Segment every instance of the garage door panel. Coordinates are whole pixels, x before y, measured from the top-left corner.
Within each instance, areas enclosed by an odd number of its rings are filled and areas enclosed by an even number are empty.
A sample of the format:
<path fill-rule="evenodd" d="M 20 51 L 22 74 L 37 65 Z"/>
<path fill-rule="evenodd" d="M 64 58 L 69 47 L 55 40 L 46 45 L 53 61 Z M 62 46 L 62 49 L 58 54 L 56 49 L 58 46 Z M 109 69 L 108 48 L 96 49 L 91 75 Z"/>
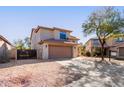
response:
<path fill-rule="evenodd" d="M 119 50 L 119 56 L 124 56 L 124 47 L 120 47 Z"/>
<path fill-rule="evenodd" d="M 51 46 L 50 44 L 49 49 L 49 58 L 71 58 L 72 56 L 72 47 L 62 46 Z"/>

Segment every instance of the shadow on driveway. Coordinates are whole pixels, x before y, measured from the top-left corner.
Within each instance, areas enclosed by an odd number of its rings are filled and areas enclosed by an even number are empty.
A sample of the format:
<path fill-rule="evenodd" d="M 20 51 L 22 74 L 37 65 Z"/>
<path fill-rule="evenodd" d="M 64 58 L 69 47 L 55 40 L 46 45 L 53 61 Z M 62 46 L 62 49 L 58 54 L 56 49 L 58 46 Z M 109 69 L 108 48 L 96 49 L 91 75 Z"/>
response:
<path fill-rule="evenodd" d="M 66 86 L 72 87 L 70 86 L 77 87 L 84 87 L 88 86 L 97 87 L 124 87 L 124 66 L 121 66 L 116 64 L 112 64 L 98 63 L 97 61 L 93 62 L 89 63 L 91 62 L 84 62 L 84 60 L 74 60 L 74 62 L 68 64 L 68 65 L 61 68 L 61 72 L 59 73 L 58 74 L 66 76 L 64 81 L 65 81 Z M 58 77 L 58 81 L 60 81 L 63 79 L 59 79 Z M 66 71 L 63 70 L 67 69 L 66 70 Z"/>

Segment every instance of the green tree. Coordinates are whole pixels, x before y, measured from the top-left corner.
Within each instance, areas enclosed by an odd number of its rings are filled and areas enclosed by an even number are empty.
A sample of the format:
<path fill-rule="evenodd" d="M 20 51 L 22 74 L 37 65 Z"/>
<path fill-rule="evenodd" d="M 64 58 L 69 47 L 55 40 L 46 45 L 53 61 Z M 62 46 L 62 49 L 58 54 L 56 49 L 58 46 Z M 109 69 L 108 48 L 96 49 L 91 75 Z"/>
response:
<path fill-rule="evenodd" d="M 27 49 L 31 49 L 31 47 L 30 38 L 28 37 L 27 36 L 24 40 L 25 46 Z"/>
<path fill-rule="evenodd" d="M 24 44 L 23 40 L 19 39 L 20 40 L 14 41 L 15 48 L 16 47 L 18 49 L 25 49 L 25 42 Z"/>
<path fill-rule="evenodd" d="M 101 45 L 101 52 L 102 62 L 104 59 L 104 50 L 105 50 L 104 46 L 106 42 L 106 37 L 110 36 L 108 35 L 113 35 L 121 33 L 123 33 L 123 30 L 122 30 L 124 26 L 124 16 L 121 14 L 123 13 L 117 10 L 113 8 L 115 7 L 104 7 L 103 9 L 96 11 L 92 13 L 91 14 L 88 19 L 87 21 L 82 24 L 83 32 L 87 35 L 92 34 L 96 34 L 96 35 L 98 38 Z"/>
<path fill-rule="evenodd" d="M 81 53 L 81 55 L 85 55 L 85 46 L 83 45 L 82 44 L 79 48 L 79 49 Z"/>

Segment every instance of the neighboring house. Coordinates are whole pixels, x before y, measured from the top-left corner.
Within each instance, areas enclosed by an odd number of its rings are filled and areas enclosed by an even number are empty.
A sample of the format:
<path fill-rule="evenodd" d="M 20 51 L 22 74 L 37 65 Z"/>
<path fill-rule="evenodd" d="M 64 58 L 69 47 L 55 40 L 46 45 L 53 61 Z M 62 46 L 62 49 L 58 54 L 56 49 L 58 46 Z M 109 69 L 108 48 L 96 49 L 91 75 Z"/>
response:
<path fill-rule="evenodd" d="M 116 44 L 115 43 L 112 47 L 111 45 L 110 52 L 111 50 L 111 56 L 117 58 L 124 59 L 124 42 Z"/>
<path fill-rule="evenodd" d="M 107 39 L 107 44 L 110 46 L 111 56 L 115 58 L 121 58 L 122 59 L 123 58 L 124 60 L 124 35 L 123 34 L 119 34 L 121 35 L 109 36 Z"/>
<path fill-rule="evenodd" d="M 31 38 L 31 47 L 32 49 L 36 49 L 37 51 L 37 58 L 40 59 L 47 59 L 62 58 L 66 58 L 77 57 L 79 55 L 78 50 L 78 44 L 79 46 L 78 41 L 79 39 L 78 38 L 71 35 L 70 35 L 72 31 L 65 29 L 58 28 L 54 27 L 52 28 L 40 26 L 36 27 L 38 28 L 34 28 L 32 29 Z"/>
<path fill-rule="evenodd" d="M 12 52 L 12 50 L 14 47 L 7 39 L 0 35 L 0 57 L 7 55 L 7 56 L 11 58 L 15 57 L 14 52 Z"/>
<path fill-rule="evenodd" d="M 119 34 L 117 35 L 111 35 L 107 37 L 106 41 L 107 45 L 112 46 L 115 44 L 118 44 L 124 42 L 124 35 L 123 34 Z"/>
<path fill-rule="evenodd" d="M 92 38 L 88 40 L 85 44 L 85 49 L 86 51 L 91 53 L 96 51 L 96 49 L 100 49 L 101 47 L 99 40 L 96 38 Z M 105 43 L 105 47 L 104 45 L 105 49 L 105 56 L 107 53 L 108 47 Z"/>
<path fill-rule="evenodd" d="M 124 35 L 122 34 L 118 35 L 113 35 L 115 36 L 110 35 L 110 36 L 106 38 L 105 53 L 107 55 L 109 55 L 109 51 L 111 51 L 111 55 L 117 58 L 124 58 Z M 88 40 L 85 45 L 86 47 L 86 51 L 89 51 L 91 54 L 94 50 L 94 49 L 99 47 L 100 48 L 101 47 L 98 39 L 94 38 L 92 38 Z"/>
<path fill-rule="evenodd" d="M 94 38 L 92 38 L 88 40 L 85 44 L 86 47 L 85 50 L 91 53 L 92 51 L 93 53 L 94 48 L 99 46 L 99 42 L 98 39 Z"/>

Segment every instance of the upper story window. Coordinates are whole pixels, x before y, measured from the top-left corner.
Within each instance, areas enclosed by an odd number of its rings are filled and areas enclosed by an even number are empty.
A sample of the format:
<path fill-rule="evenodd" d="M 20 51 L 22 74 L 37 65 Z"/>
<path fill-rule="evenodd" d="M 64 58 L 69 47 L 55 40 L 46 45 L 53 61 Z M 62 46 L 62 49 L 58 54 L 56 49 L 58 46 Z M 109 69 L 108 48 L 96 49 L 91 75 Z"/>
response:
<path fill-rule="evenodd" d="M 67 39 L 66 34 L 66 32 L 60 32 L 60 39 L 65 40 Z"/>
<path fill-rule="evenodd" d="M 100 45 L 99 40 L 95 39 L 97 40 L 93 40 L 93 44 L 95 45 L 99 45 L 99 43 Z"/>
<path fill-rule="evenodd" d="M 72 42 L 77 43 L 77 42 L 73 40 Z"/>
<path fill-rule="evenodd" d="M 124 38 L 120 37 L 119 37 L 114 40 L 117 42 L 124 42 Z"/>

